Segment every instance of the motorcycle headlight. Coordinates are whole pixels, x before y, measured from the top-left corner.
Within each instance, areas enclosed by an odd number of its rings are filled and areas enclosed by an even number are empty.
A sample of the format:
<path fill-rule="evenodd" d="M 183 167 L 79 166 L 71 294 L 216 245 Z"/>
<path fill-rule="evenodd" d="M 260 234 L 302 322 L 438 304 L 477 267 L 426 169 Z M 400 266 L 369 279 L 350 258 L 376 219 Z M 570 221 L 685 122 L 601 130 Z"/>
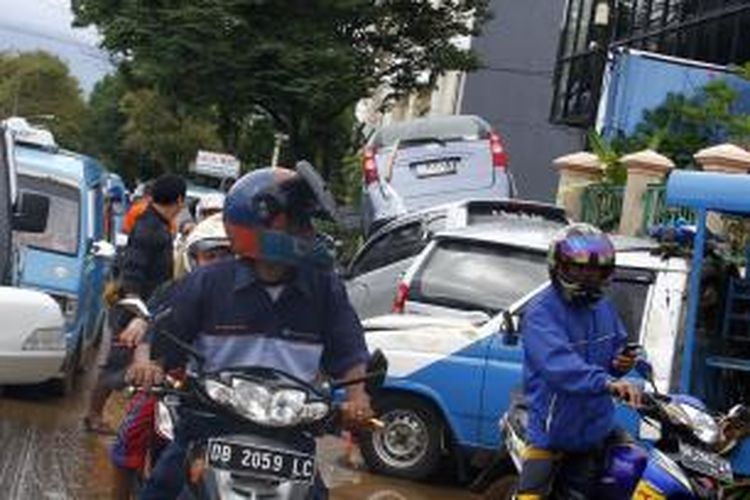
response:
<path fill-rule="evenodd" d="M 710 446 L 714 446 L 719 442 L 721 435 L 720 429 L 716 420 L 709 414 L 687 403 L 670 403 L 664 407 L 672 420 L 676 423 L 684 426 L 690 428 L 694 435 L 703 443 Z"/>
<path fill-rule="evenodd" d="M 205 385 L 206 392 L 211 399 L 218 403 L 231 408 L 239 414 L 260 425 L 275 427 L 289 427 L 305 423 L 315 422 L 325 417 L 330 411 L 329 406 L 321 401 L 307 402 L 308 396 L 305 391 L 292 388 L 270 388 L 260 383 L 240 378 L 233 377 L 228 385 L 213 379 L 206 380 Z"/>

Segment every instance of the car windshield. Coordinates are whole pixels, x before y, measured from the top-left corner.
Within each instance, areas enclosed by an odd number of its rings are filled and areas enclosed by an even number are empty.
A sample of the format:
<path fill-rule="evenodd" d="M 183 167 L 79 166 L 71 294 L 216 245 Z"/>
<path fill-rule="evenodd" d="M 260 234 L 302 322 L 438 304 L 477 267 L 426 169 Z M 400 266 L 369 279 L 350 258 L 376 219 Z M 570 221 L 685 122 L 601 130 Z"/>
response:
<path fill-rule="evenodd" d="M 411 122 L 387 126 L 376 132 L 371 141 L 370 145 L 378 149 L 392 146 L 400 139 L 401 145 L 412 144 L 419 144 L 433 142 L 442 142 L 454 140 L 474 140 L 486 137 L 490 130 L 482 121 L 470 116 L 459 116 L 457 117 L 442 117 L 416 120 Z"/>
<path fill-rule="evenodd" d="M 45 231 L 41 233 L 15 232 L 16 241 L 21 245 L 68 254 L 77 255 L 79 246 L 80 220 L 80 191 L 73 187 L 59 183 L 49 178 L 41 178 L 25 175 L 18 175 L 18 181 L 20 190 L 44 195 L 50 198 L 49 215 Z"/>
<path fill-rule="evenodd" d="M 409 300 L 467 310 L 481 310 L 492 314 L 507 308 L 547 280 L 548 274 L 545 253 L 501 245 L 461 241 L 444 240 L 438 243 L 436 247 L 416 276 L 409 293 Z"/>

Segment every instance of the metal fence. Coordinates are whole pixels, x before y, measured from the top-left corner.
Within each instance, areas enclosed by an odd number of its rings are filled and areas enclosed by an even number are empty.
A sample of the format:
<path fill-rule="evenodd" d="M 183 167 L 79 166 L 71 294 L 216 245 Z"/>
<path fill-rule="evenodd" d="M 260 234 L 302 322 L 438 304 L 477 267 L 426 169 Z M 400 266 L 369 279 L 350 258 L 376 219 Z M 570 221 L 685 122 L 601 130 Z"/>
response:
<path fill-rule="evenodd" d="M 692 224 L 696 221 L 696 216 L 693 210 L 685 207 L 671 207 L 666 205 L 666 184 L 653 184 L 648 187 L 643 196 L 643 219 L 641 227 L 641 234 L 648 234 L 650 228 L 660 225 L 668 225 L 672 224 L 678 220 L 683 220 L 687 223 Z"/>
<path fill-rule="evenodd" d="M 607 184 L 593 184 L 586 187 L 582 194 L 581 218 L 583 222 L 587 222 L 596 226 L 607 232 L 617 230 L 619 224 L 622 208 L 624 193 L 624 186 L 620 186 Z"/>

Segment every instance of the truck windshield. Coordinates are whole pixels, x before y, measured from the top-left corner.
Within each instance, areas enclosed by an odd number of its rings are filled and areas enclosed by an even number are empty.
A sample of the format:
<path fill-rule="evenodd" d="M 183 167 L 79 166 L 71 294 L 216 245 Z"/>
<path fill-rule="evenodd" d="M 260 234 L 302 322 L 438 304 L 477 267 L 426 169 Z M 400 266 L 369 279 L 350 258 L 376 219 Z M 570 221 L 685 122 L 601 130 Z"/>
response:
<path fill-rule="evenodd" d="M 78 189 L 55 181 L 48 178 L 41 178 L 25 175 L 18 175 L 19 188 L 21 192 L 32 192 L 44 195 L 50 198 L 49 216 L 45 232 L 39 233 L 15 232 L 17 244 L 46 250 L 73 255 L 78 253 L 79 246 L 80 220 L 80 193 Z"/>

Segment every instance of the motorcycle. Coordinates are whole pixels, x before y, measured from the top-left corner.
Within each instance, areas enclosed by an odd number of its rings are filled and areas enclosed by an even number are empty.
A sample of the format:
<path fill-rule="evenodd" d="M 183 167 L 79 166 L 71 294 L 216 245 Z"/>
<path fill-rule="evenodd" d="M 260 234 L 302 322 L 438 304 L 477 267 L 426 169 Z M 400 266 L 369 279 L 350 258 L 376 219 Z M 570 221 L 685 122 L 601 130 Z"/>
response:
<path fill-rule="evenodd" d="M 140 299 L 124 299 L 118 304 L 150 322 L 158 335 L 163 335 L 192 358 L 195 367 L 181 380 L 167 378 L 161 386 L 152 388 L 150 392 L 159 396 L 155 411 L 155 425 L 158 436 L 167 440 L 174 440 L 174 430 L 178 423 L 202 430 L 189 443 L 185 467 L 186 485 L 179 499 L 184 500 L 240 498 L 279 500 L 313 499 L 320 487 L 316 461 L 316 438 L 333 427 L 340 406 L 336 401 L 337 390 L 363 382 L 371 395 L 383 384 L 389 363 L 381 351 L 375 351 L 370 358 L 365 376 L 360 378 L 311 384 L 275 368 L 263 367 L 241 367 L 212 372 L 203 372 L 203 355 L 167 331 L 158 329 L 159 322 L 169 314 L 168 310 L 152 316 Z M 380 423 L 374 419 L 369 423 L 376 426 Z"/>
<path fill-rule="evenodd" d="M 608 444 L 603 451 L 602 464 L 594 488 L 593 498 L 654 500 L 731 498 L 726 493 L 733 489 L 733 495 L 737 494 L 731 465 L 726 456 L 748 433 L 750 422 L 750 411 L 742 405 L 735 406 L 727 415 L 712 415 L 699 400 L 690 396 L 660 394 L 653 381 L 653 369 L 647 361 L 639 358 L 635 369 L 649 384 L 654 391 L 643 393 L 644 403 L 637 411 L 642 421 L 657 430 L 661 435 L 653 447 L 622 440 Z M 480 474 L 471 487 L 472 491 L 489 500 L 513 499 L 517 488 L 523 453 L 526 446 L 527 409 L 522 401 L 515 401 L 500 421 L 501 432 L 504 438 L 504 448 Z M 750 490 L 743 488 L 741 494 L 750 494 Z"/>

